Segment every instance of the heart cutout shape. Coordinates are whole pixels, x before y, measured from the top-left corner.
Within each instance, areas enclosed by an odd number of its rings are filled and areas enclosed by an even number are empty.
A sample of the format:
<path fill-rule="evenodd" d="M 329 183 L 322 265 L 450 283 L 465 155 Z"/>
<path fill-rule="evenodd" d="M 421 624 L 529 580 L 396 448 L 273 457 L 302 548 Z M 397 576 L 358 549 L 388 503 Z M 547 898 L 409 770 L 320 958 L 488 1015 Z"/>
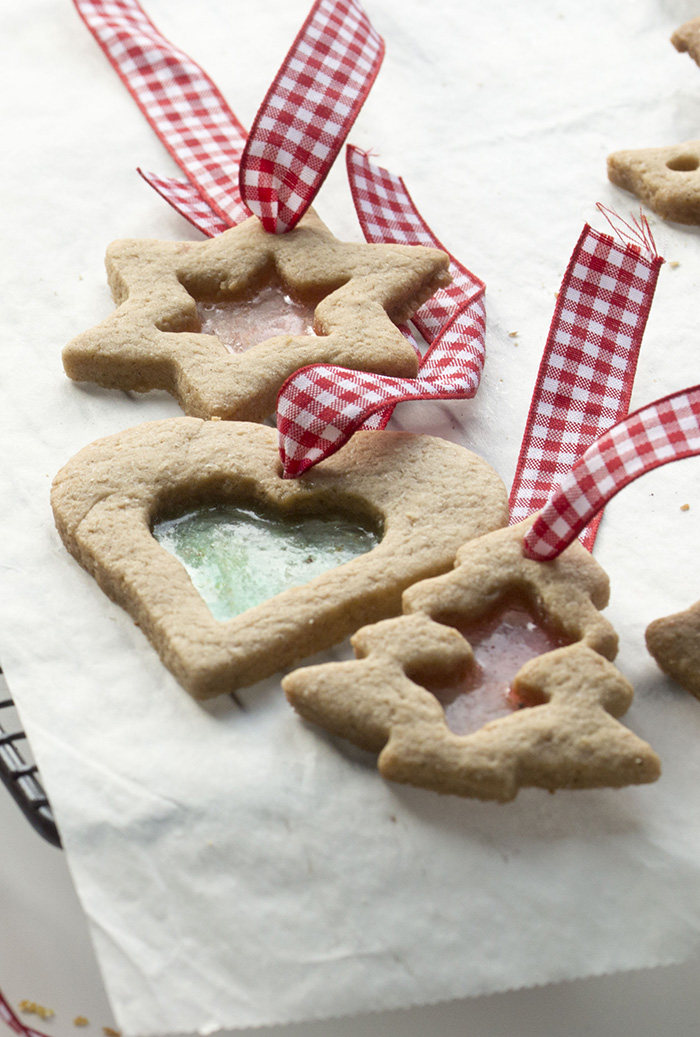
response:
<path fill-rule="evenodd" d="M 228 620 L 292 587 L 304 584 L 314 578 L 371 550 L 381 541 L 381 531 L 342 515 L 311 515 L 294 518 L 280 516 L 272 512 L 229 504 L 193 509 L 173 518 L 163 519 L 154 526 L 153 533 L 157 541 L 183 564 L 194 585 L 217 620 Z"/>
<path fill-rule="evenodd" d="M 51 497 L 57 528 L 68 550 L 96 579 L 104 591 L 134 618 L 177 679 L 196 698 L 206 698 L 251 684 L 348 636 L 362 625 L 400 612 L 402 591 L 415 581 L 450 569 L 459 545 L 507 523 L 507 495 L 501 479 L 482 459 L 456 445 L 437 438 L 407 433 L 359 432 L 348 445 L 297 480 L 283 479 L 275 429 L 258 424 L 212 421 L 184 417 L 143 424 L 92 444 L 76 455 L 55 477 Z M 282 517 L 341 513 L 382 530 L 381 541 L 371 551 L 223 622 L 215 620 L 181 563 L 158 544 L 151 531 L 159 518 L 199 507 L 224 503 L 273 511 Z"/>

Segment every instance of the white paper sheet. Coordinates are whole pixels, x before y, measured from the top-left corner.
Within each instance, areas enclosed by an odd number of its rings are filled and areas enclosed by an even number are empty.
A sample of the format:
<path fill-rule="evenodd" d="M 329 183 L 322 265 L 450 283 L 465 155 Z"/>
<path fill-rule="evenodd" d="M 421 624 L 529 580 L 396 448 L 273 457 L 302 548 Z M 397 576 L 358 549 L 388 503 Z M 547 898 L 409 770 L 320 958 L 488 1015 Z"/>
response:
<path fill-rule="evenodd" d="M 227 700 L 203 708 L 191 701 L 164 669 L 138 629 L 65 553 L 54 529 L 47 495 L 54 472 L 82 445 L 122 428 L 180 411 L 167 396 L 134 397 L 68 382 L 59 363 L 63 343 L 111 311 L 101 260 L 107 243 L 117 237 L 198 237 L 134 173 L 136 165 L 167 174 L 174 167 L 67 0 L 27 0 L 2 14 L 4 262 L 2 377 L 2 500 L 0 654 L 48 788 L 118 1022 L 130 1034 L 215 1030 L 294 1021 L 437 1000 L 681 960 L 700 943 L 700 705 L 660 675 L 642 643 L 646 623 L 697 600 L 700 499 L 695 458 L 660 470 L 629 487 L 608 507 L 595 550 L 614 584 L 609 615 L 622 637 L 618 664 L 638 689 L 626 722 L 658 750 L 665 770 L 657 785 L 618 791 L 522 795 L 507 807 L 465 801 L 388 785 L 376 775 L 374 760 L 299 722 L 273 679 L 243 694 L 244 712 Z M 384 67 L 349 139 L 404 177 L 418 207 L 448 248 L 487 282 L 488 361 L 479 397 L 461 405 L 402 405 L 395 426 L 446 436 L 480 452 L 510 482 L 558 285 L 584 220 L 605 229 L 595 203 L 636 212 L 637 201 L 607 184 L 604 159 L 610 151 L 695 138 L 700 69 L 667 42 L 672 30 L 697 12 L 682 0 L 495 2 L 367 0 L 368 13 L 388 44 Z M 149 0 L 146 9 L 160 29 L 204 66 L 247 126 L 308 9 L 303 0 L 235 6 L 220 0 Z M 698 231 L 650 220 L 665 259 L 638 371 L 633 405 L 700 381 L 695 301 L 700 280 Z M 341 162 L 321 190 L 316 209 L 340 238 L 360 239 Z"/>

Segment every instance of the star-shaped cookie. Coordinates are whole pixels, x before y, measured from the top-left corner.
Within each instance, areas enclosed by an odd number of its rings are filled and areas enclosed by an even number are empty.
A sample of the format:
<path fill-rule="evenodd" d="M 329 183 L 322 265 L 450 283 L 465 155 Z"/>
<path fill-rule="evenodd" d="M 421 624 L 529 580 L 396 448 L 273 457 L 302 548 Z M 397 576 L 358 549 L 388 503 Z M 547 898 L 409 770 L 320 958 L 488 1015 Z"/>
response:
<path fill-rule="evenodd" d="M 418 361 L 415 351 L 397 327 L 440 287 L 450 282 L 448 256 L 435 248 L 382 244 L 344 243 L 337 240 L 314 213 L 309 211 L 293 231 L 283 235 L 267 234 L 255 216 L 218 236 L 199 243 L 123 239 L 110 245 L 106 260 L 108 279 L 117 308 L 113 315 L 67 344 L 63 356 L 65 371 L 73 380 L 95 382 L 105 387 L 143 392 L 161 388 L 173 394 L 187 415 L 261 422 L 274 411 L 277 393 L 287 377 L 308 364 L 325 363 L 400 377 L 416 377 Z M 201 306 L 232 306 L 272 286 L 311 309 L 313 330 L 307 333 L 266 335 L 243 352 L 231 353 L 215 334 L 202 334 Z"/>

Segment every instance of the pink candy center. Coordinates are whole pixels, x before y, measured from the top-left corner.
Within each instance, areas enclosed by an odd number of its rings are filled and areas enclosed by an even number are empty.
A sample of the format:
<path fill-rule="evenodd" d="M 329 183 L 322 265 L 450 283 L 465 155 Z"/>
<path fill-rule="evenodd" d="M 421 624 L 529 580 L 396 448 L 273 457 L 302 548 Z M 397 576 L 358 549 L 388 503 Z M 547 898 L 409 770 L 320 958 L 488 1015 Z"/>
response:
<path fill-rule="evenodd" d="M 562 646 L 566 641 L 535 621 L 525 608 L 516 604 L 484 617 L 474 623 L 454 624 L 470 644 L 474 652 L 475 664 L 458 682 L 447 685 L 424 684 L 439 700 L 444 708 L 448 726 L 454 733 L 462 735 L 474 732 L 490 721 L 508 715 L 516 709 L 532 703 L 518 701 L 511 689 L 512 681 L 521 667 L 532 658 Z"/>
<path fill-rule="evenodd" d="M 268 285 L 249 299 L 221 302 L 197 302 L 197 310 L 203 334 L 215 335 L 231 353 L 241 353 L 261 342 L 279 335 L 313 335 L 314 308 L 292 298 L 281 286 Z"/>

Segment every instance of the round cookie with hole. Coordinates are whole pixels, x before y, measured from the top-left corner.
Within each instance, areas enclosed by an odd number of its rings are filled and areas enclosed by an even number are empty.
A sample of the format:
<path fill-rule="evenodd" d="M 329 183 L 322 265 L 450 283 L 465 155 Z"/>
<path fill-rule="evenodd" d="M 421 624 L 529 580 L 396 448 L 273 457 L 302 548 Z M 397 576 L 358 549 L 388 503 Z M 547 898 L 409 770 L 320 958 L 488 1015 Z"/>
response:
<path fill-rule="evenodd" d="M 608 157 L 607 168 L 609 178 L 612 183 L 634 194 L 660 216 L 667 220 L 685 224 L 700 224 L 700 140 L 694 140 L 676 145 L 615 152 Z"/>

